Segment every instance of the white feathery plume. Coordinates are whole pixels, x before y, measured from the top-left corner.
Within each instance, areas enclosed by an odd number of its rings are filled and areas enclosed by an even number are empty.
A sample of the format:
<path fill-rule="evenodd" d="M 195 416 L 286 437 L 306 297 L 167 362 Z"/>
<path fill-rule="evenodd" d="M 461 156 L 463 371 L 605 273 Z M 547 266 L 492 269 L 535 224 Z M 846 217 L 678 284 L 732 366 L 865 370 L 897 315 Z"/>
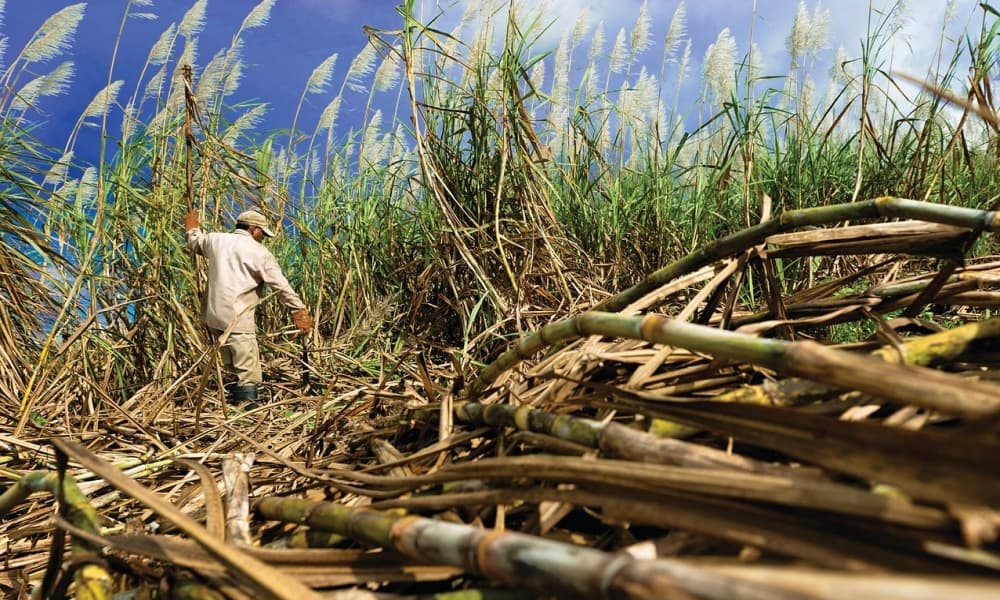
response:
<path fill-rule="evenodd" d="M 241 24 L 240 30 L 247 30 L 263 26 L 267 24 L 269 20 L 271 11 L 274 5 L 276 0 L 263 0 L 254 7 Z"/>
<path fill-rule="evenodd" d="M 609 68 L 611 73 L 619 73 L 623 71 L 626 65 L 627 57 L 627 51 L 625 39 L 626 35 L 624 28 L 620 28 L 612 48 L 609 60 Z"/>
<path fill-rule="evenodd" d="M 779 105 L 783 109 L 790 107 L 793 100 L 796 96 L 796 92 L 799 84 L 797 73 L 799 71 L 794 69 L 790 70 L 786 78 L 785 87 Z"/>
<path fill-rule="evenodd" d="M 617 104 L 617 110 L 623 119 L 630 119 L 634 113 L 636 101 L 635 103 L 636 94 L 634 89 L 626 81 L 618 95 Z"/>
<path fill-rule="evenodd" d="M 6 0 L 0 0 L 0 27 L 2 27 L 4 23 L 5 12 L 5 8 Z"/>
<path fill-rule="evenodd" d="M 375 73 L 373 86 L 376 91 L 381 92 L 387 91 L 395 88 L 400 79 L 401 73 L 401 62 L 397 47 L 388 53 Z"/>
<path fill-rule="evenodd" d="M 818 3 L 814 8 L 813 13 L 810 17 L 804 0 L 800 0 L 796 10 L 796 16 L 793 22 L 792 30 L 786 40 L 786 45 L 794 61 L 800 57 L 815 53 L 825 48 L 829 37 L 831 19 L 829 10 L 824 10 Z"/>
<path fill-rule="evenodd" d="M 128 14 L 128 18 L 134 19 L 149 20 L 154 20 L 158 19 L 158 15 L 154 13 L 150 12 L 131 12 L 131 10 Z M 135 5 L 141 5 L 137 2 L 133 2 Z M 151 6 L 151 4 L 141 4 L 147 6 Z"/>
<path fill-rule="evenodd" d="M 204 27 L 207 4 L 207 0 L 197 0 L 193 6 L 186 12 L 182 19 L 178 28 L 178 33 L 186 38 L 190 38 L 199 34 Z"/>
<path fill-rule="evenodd" d="M 541 90 L 544 83 L 546 66 L 545 68 L 545 61 L 539 59 L 532 67 L 529 73 L 529 80 L 532 86 L 536 90 Z"/>
<path fill-rule="evenodd" d="M 601 155 L 608 156 L 612 147 L 611 128 L 607 122 L 605 122 L 600 125 L 598 147 Z M 602 98 L 600 102 L 599 112 L 604 113 L 608 112 L 609 104 L 606 98 Z"/>
<path fill-rule="evenodd" d="M 654 127 L 654 131 L 657 132 L 662 141 L 670 142 L 675 132 L 667 130 L 669 120 L 665 103 L 658 100 L 657 105 Z M 657 144 L 656 151 L 661 159 L 663 156 L 662 147 Z"/>
<path fill-rule="evenodd" d="M 171 87 L 170 92 L 162 108 L 153 118 L 149 123 L 148 128 L 155 131 L 166 126 L 171 121 L 179 116 L 184 103 L 184 93 L 182 85 L 176 85 Z"/>
<path fill-rule="evenodd" d="M 280 181 L 284 177 L 288 176 L 288 172 L 291 166 L 288 153 L 285 148 L 281 147 L 278 152 L 271 162 L 272 168 L 271 179 L 274 181 Z"/>
<path fill-rule="evenodd" d="M 213 104 L 222 85 L 224 63 L 226 62 L 226 51 L 223 49 L 218 51 L 203 69 L 195 87 L 195 94 L 200 104 L 210 108 Z"/>
<path fill-rule="evenodd" d="M 54 162 L 44 177 L 42 185 L 55 185 L 65 180 L 68 174 L 68 170 L 74 154 L 71 149 L 63 154 L 58 161 Z"/>
<path fill-rule="evenodd" d="M 648 116 L 654 115 L 657 101 L 656 95 L 657 87 L 655 77 L 647 72 L 646 67 L 642 66 L 634 84 L 622 90 L 619 102 L 619 111 L 630 120 L 635 122 L 635 126 L 646 120 Z"/>
<path fill-rule="evenodd" d="M 356 92 L 363 92 L 369 88 L 364 84 L 362 79 L 367 75 L 371 74 L 377 54 L 375 47 L 370 43 L 366 43 L 364 47 L 353 60 L 348 70 L 346 78 L 346 83 L 347 87 Z"/>
<path fill-rule="evenodd" d="M 510 0 L 510 12 L 514 15 L 518 22 L 527 22 L 522 18 L 526 16 L 525 15 L 526 9 L 525 4 L 525 0 Z"/>
<path fill-rule="evenodd" d="M 131 137 L 136 123 L 135 114 L 135 105 L 130 101 L 123 109 L 120 130 L 122 142 L 127 142 Z"/>
<path fill-rule="evenodd" d="M 124 82 L 123 80 L 116 80 L 111 83 L 98 92 L 84 110 L 81 118 L 83 119 L 102 116 L 108 109 L 111 104 L 117 101 L 117 95 Z"/>
<path fill-rule="evenodd" d="M 389 163 L 395 165 L 401 165 L 409 151 L 409 149 L 406 144 L 406 139 L 403 127 L 401 125 L 397 125 L 396 129 L 393 131 L 389 151 Z"/>
<path fill-rule="evenodd" d="M 198 50 L 198 42 L 197 38 L 187 38 L 185 44 L 184 50 L 179 58 L 177 63 L 179 72 L 181 66 L 188 65 L 195 66 L 197 62 Z"/>
<path fill-rule="evenodd" d="M 74 63 L 70 61 L 65 61 L 48 74 L 40 76 L 30 81 L 19 90 L 9 106 L 13 110 L 24 110 L 34 106 L 41 97 L 60 95 L 66 91 L 74 74 Z"/>
<path fill-rule="evenodd" d="M 177 27 L 175 23 L 171 23 L 166 30 L 164 30 L 157 41 L 152 47 L 147 58 L 147 62 L 152 66 L 157 66 L 166 63 L 169 58 L 176 37 Z"/>
<path fill-rule="evenodd" d="M 578 44 L 585 34 L 590 24 L 590 11 L 585 5 L 580 11 L 571 33 L 571 46 L 575 47 Z"/>
<path fill-rule="evenodd" d="M 20 55 L 28 63 L 48 60 L 57 56 L 71 47 L 73 37 L 78 26 L 84 15 L 86 3 L 78 3 L 66 7 L 51 15 L 33 35 L 24 47 Z"/>
<path fill-rule="evenodd" d="M 348 181 L 350 176 L 348 174 L 349 163 L 352 158 L 354 150 L 354 143 L 351 142 L 341 149 L 341 154 L 335 155 L 331 162 L 329 170 L 329 177 L 327 180 L 335 183 L 340 182 Z"/>
<path fill-rule="evenodd" d="M 889 22 L 888 22 L 890 34 L 895 34 L 904 29 L 910 20 L 909 7 L 907 0 L 897 0 L 889 14 Z"/>
<path fill-rule="evenodd" d="M 956 0 L 947 0 L 943 20 L 946 25 L 951 22 L 955 15 L 956 9 Z M 0 6 L 0 13 L 2 13 L 2 6 Z"/>
<path fill-rule="evenodd" d="M 681 56 L 679 63 L 677 81 L 677 87 L 680 88 L 682 84 L 686 79 L 688 74 L 692 49 L 692 41 L 689 37 L 685 44 L 685 48 Z"/>
<path fill-rule="evenodd" d="M 809 16 L 804 0 L 800 0 L 796 10 L 796 15 L 793 21 L 792 28 L 786 40 L 786 46 L 794 63 L 800 55 L 805 53 L 806 47 L 806 31 L 809 26 Z"/>
<path fill-rule="evenodd" d="M 138 12 L 132 12 L 131 7 L 152 7 L 153 3 L 152 0 L 129 0 L 129 10 L 127 14 L 129 19 L 151 20 L 155 20 L 159 18 L 158 15 L 152 12 L 146 12 L 142 11 Z"/>
<path fill-rule="evenodd" d="M 486 84 L 486 92 L 490 101 L 497 101 L 501 99 L 503 91 L 502 72 L 498 69 L 495 68 L 490 70 Z"/>
<path fill-rule="evenodd" d="M 585 71 L 583 78 L 585 87 L 585 96 L 583 104 L 585 105 L 597 98 L 600 92 L 598 85 L 597 70 L 596 63 L 591 61 Z"/>
<path fill-rule="evenodd" d="M 707 48 L 703 61 L 703 76 L 706 87 L 719 99 L 723 101 L 727 99 L 734 85 L 734 78 L 736 55 L 736 44 L 727 26 L 718 35 L 715 42 Z"/>
<path fill-rule="evenodd" d="M 150 78 L 144 90 L 143 99 L 155 98 L 159 95 L 166 76 L 167 65 L 164 65 Z"/>
<path fill-rule="evenodd" d="M 853 78 L 853 74 L 851 70 L 851 66 L 848 62 L 849 58 L 848 54 L 843 46 L 839 46 L 837 50 L 832 64 L 830 68 L 829 75 L 832 82 L 840 86 L 847 85 Z"/>
<path fill-rule="evenodd" d="M 77 195 L 79 183 L 76 179 L 70 179 L 53 192 L 53 196 L 62 200 L 67 201 Z M 65 249 L 61 253 L 65 254 Z"/>
<path fill-rule="evenodd" d="M 638 13 L 636 21 L 631 32 L 629 49 L 631 57 L 634 57 L 647 49 L 651 45 L 650 34 L 650 19 L 648 9 L 648 0 L 643 0 Z"/>
<path fill-rule="evenodd" d="M 440 52 L 430 54 L 435 57 L 434 60 L 440 61 L 435 68 L 444 69 L 447 61 L 451 61 L 457 63 L 456 57 L 458 53 L 458 48 L 461 41 L 459 36 L 461 35 L 461 26 L 454 29 L 450 35 L 445 37 L 444 43 L 440 45 Z"/>
<path fill-rule="evenodd" d="M 342 99 L 342 96 L 338 95 L 325 107 L 320 116 L 317 128 L 318 133 L 325 130 L 332 130 L 335 126 L 339 111 Z"/>
<path fill-rule="evenodd" d="M 459 21 L 459 23 L 456 31 L 460 31 L 473 22 L 479 15 L 481 11 L 481 2 L 474 2 L 467 2 Z"/>
<path fill-rule="evenodd" d="M 552 101 L 558 104 L 564 104 L 567 102 L 569 90 L 569 75 L 570 61 L 569 56 L 570 52 L 568 35 L 564 33 L 560 40 L 555 53 L 553 63 L 553 73 L 550 94 Z"/>
<path fill-rule="evenodd" d="M 380 110 L 376 110 L 364 128 L 362 139 L 362 148 L 359 166 L 363 168 L 371 168 L 381 163 L 386 148 L 384 142 L 381 138 L 381 128 L 382 114 Z"/>
<path fill-rule="evenodd" d="M 836 87 L 836 84 L 832 79 L 828 81 L 824 102 L 824 106 L 832 108 L 836 100 L 839 91 Z M 834 125 L 834 110 L 825 110 L 818 128 L 824 131 L 829 131 Z"/>
<path fill-rule="evenodd" d="M 480 69 L 484 67 L 484 57 L 487 56 L 486 49 L 486 45 L 487 41 L 486 36 L 478 35 L 469 49 L 468 55 L 465 62 L 465 67 L 462 74 L 462 83 L 463 87 L 470 87 L 473 79 Z"/>
<path fill-rule="evenodd" d="M 235 145 L 242 133 L 255 127 L 260 124 L 269 107 L 266 103 L 262 103 L 255 106 L 238 117 L 222 136 L 223 141 L 230 146 Z"/>
<path fill-rule="evenodd" d="M 339 54 L 335 53 L 329 56 L 320 63 L 312 72 L 307 80 L 305 94 L 318 94 L 326 91 L 331 81 L 332 74 Z"/>
<path fill-rule="evenodd" d="M 677 154 L 677 158 L 675 164 L 686 167 L 690 167 L 695 165 L 698 157 L 698 145 L 697 138 L 690 136 L 680 148 Z"/>
<path fill-rule="evenodd" d="M 591 45 L 588 54 L 588 61 L 593 63 L 603 56 L 605 39 L 604 32 L 604 22 L 600 21 L 597 25 L 591 38 Z"/>
<path fill-rule="evenodd" d="M 569 111 L 567 107 L 562 105 L 553 106 L 549 114 L 548 119 L 551 133 L 549 145 L 553 152 L 557 154 L 562 154 L 562 146 L 566 131 L 566 124 L 569 118 Z"/>
<path fill-rule="evenodd" d="M 77 201 L 85 205 L 89 205 L 93 201 L 96 196 L 97 190 L 97 169 L 93 166 L 88 166 L 84 171 L 80 180 L 77 192 Z"/>
<path fill-rule="evenodd" d="M 668 59 L 673 57 L 679 47 L 680 43 L 686 32 L 686 8 L 685 3 L 681 0 L 675 10 L 668 27 L 664 40 L 665 53 Z"/>
<path fill-rule="evenodd" d="M 231 46 L 227 52 L 226 69 L 224 76 L 222 93 L 223 97 L 227 97 L 233 94 L 238 88 L 242 80 L 243 71 L 244 65 L 242 55 L 245 42 L 241 39 Z"/>
<path fill-rule="evenodd" d="M 658 87 L 656 75 L 647 72 L 645 65 L 641 69 L 635 84 L 636 100 L 636 114 L 651 118 L 655 116 L 657 105 L 657 93 Z"/>
<path fill-rule="evenodd" d="M 310 153 L 308 161 L 308 174 L 311 179 L 315 180 L 321 171 L 322 165 L 318 152 L 314 148 Z"/>
<path fill-rule="evenodd" d="M 831 25 L 831 17 L 829 9 L 824 9 L 817 3 L 809 20 L 809 25 L 806 31 L 805 40 L 808 51 L 815 53 L 825 48 L 829 40 L 830 29 Z"/>

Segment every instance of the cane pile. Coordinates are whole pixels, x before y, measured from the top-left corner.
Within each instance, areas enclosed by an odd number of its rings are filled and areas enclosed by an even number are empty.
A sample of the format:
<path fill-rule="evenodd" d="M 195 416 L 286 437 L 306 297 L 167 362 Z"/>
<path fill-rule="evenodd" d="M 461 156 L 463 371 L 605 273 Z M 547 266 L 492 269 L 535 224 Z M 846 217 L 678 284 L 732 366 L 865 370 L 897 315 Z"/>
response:
<path fill-rule="evenodd" d="M 13 598 L 31 589 L 45 597 L 323 598 L 992 598 L 1000 596 L 1000 370 L 1000 318 L 1000 259 L 965 260 L 977 238 L 1000 229 L 996 213 L 892 198 L 791 211 L 709 245 L 596 304 L 558 315 L 475 368 L 437 360 L 428 352 L 377 379 L 318 372 L 310 389 L 289 382 L 272 384 L 272 403 L 247 413 L 222 405 L 209 389 L 196 399 L 183 394 L 197 383 L 180 381 L 165 398 L 151 385 L 96 426 L 67 417 L 32 437 L 0 434 L 7 487 L 0 499 L 0 536 L 5 570 L 0 585 Z"/>

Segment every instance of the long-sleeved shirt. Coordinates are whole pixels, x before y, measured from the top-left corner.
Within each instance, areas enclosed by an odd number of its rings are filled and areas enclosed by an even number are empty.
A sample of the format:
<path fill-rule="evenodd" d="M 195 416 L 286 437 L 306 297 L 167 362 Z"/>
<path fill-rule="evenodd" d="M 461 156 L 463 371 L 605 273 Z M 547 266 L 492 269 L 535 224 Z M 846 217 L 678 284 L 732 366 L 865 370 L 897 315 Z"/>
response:
<path fill-rule="evenodd" d="M 204 322 L 211 328 L 224 331 L 235 321 L 232 331 L 240 333 L 255 333 L 255 309 L 260 300 L 261 289 L 264 284 L 274 289 L 285 306 L 294 311 L 306 307 L 299 295 L 293 290 L 272 253 L 264 246 L 255 240 L 248 231 L 238 229 L 230 233 L 218 232 L 206 233 L 197 228 L 186 231 L 188 247 L 208 259 L 208 285 L 202 308 Z"/>

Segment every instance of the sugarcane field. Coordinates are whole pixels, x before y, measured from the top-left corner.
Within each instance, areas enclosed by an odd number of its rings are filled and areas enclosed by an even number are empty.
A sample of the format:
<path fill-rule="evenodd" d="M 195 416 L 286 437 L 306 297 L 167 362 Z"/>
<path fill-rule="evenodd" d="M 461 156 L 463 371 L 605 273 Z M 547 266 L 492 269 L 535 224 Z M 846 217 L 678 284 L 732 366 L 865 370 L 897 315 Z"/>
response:
<path fill-rule="evenodd" d="M 993 89 L 1000 80 L 1000 5 L 972 0 L 725 1 L 407 0 L 391 3 L 305 0 L 0 2 L 0 562 L 0 597 L 13 599 L 150 600 L 184 599 L 473 600 L 588 599 L 767 600 L 1000 599 L 1000 117 Z"/>

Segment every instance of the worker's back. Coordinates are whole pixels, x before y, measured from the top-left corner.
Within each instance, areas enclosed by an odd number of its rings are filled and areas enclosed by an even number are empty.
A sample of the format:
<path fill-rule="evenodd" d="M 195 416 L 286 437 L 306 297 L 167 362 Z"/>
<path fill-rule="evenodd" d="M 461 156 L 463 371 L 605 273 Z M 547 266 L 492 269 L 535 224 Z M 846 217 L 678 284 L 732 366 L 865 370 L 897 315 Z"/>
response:
<path fill-rule="evenodd" d="M 278 265 L 272 254 L 246 231 L 238 230 L 231 233 L 215 232 L 209 234 L 197 229 L 188 232 L 188 245 L 208 259 L 208 290 L 203 302 L 203 318 L 208 326 L 217 330 L 226 330 L 235 319 L 236 323 L 233 332 L 255 332 L 254 310 L 260 299 L 259 289 L 266 280 L 265 272 L 270 268 L 277 269 Z"/>

